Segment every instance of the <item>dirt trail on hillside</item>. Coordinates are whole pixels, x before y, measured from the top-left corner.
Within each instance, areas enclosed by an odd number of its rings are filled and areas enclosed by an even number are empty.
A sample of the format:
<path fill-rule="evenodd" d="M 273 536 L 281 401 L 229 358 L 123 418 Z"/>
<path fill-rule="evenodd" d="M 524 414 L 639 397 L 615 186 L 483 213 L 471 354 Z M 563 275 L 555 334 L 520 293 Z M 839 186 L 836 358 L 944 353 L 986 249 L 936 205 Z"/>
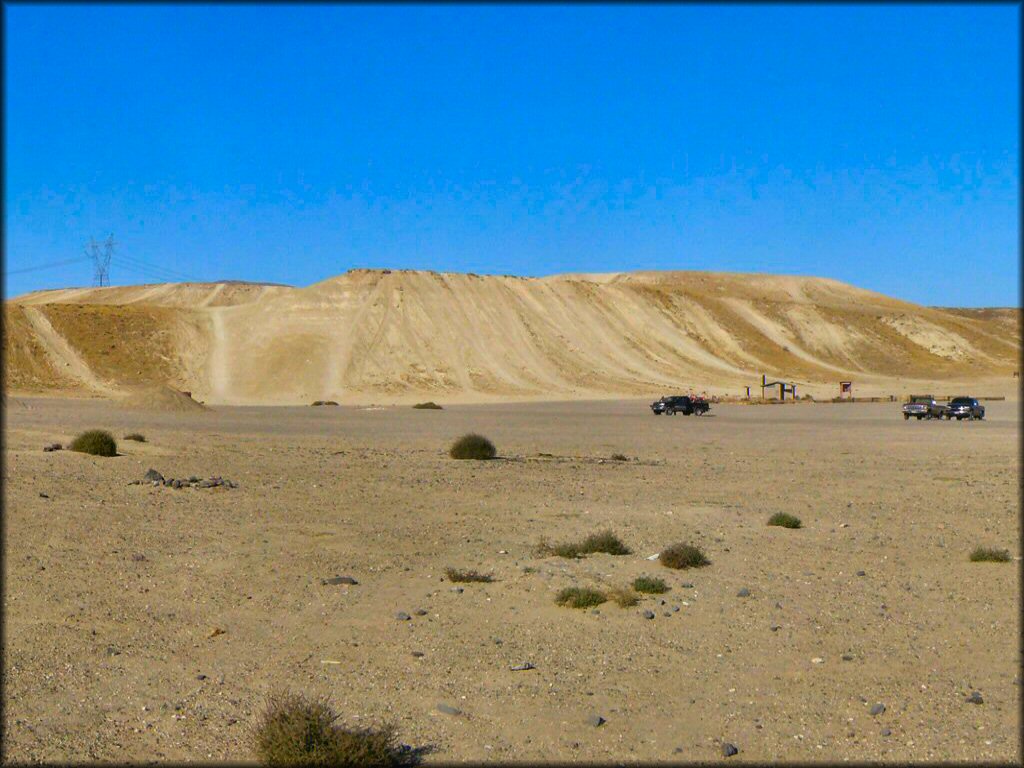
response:
<path fill-rule="evenodd" d="M 58 370 L 76 380 L 87 389 L 105 395 L 113 395 L 118 391 L 96 377 L 87 364 L 52 326 L 48 319 L 35 307 L 25 306 L 25 315 L 37 333 L 36 337 Z"/>

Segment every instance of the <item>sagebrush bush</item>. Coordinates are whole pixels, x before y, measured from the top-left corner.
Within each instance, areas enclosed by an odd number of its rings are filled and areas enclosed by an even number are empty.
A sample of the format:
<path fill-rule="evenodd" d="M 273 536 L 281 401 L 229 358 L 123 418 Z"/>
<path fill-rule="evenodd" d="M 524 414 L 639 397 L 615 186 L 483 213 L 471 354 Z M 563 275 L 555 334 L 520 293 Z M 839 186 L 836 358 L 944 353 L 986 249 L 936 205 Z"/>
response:
<path fill-rule="evenodd" d="M 556 603 L 563 606 L 575 608 L 584 608 L 597 606 L 607 601 L 605 594 L 595 589 L 589 588 L 573 587 L 569 587 L 560 591 L 556 597 Z"/>
<path fill-rule="evenodd" d="M 975 562 L 1008 562 L 1012 559 L 1008 550 L 1000 550 L 992 548 L 982 547 L 978 547 L 970 554 L 970 561 Z"/>
<path fill-rule="evenodd" d="M 699 548 L 688 544 L 679 543 L 671 546 L 660 553 L 659 560 L 664 566 L 675 569 L 684 569 L 702 567 L 710 564 L 710 562 Z"/>
<path fill-rule="evenodd" d="M 142 443 L 146 442 L 145 436 L 140 433 L 131 433 L 124 435 L 123 439 Z"/>
<path fill-rule="evenodd" d="M 412 406 L 415 410 L 416 409 L 443 410 L 442 406 L 430 401 L 422 403 L 418 403 Z"/>
<path fill-rule="evenodd" d="M 588 536 L 580 542 L 570 542 L 553 545 L 542 543 L 538 546 L 538 553 L 545 555 L 552 554 L 567 558 L 576 558 L 595 553 L 605 553 L 613 555 L 628 555 L 632 551 L 611 530 L 605 530 Z"/>
<path fill-rule="evenodd" d="M 659 578 L 646 576 L 639 576 L 633 582 L 632 587 L 637 592 L 647 594 L 662 594 L 668 591 L 669 589 L 664 580 Z"/>
<path fill-rule="evenodd" d="M 802 521 L 797 517 L 787 513 L 780 512 L 772 515 L 769 519 L 767 525 L 781 527 L 792 529 L 798 529 L 802 527 Z"/>
<path fill-rule="evenodd" d="M 402 764 L 402 751 L 391 725 L 380 728 L 347 728 L 337 723 L 338 716 L 325 700 L 307 698 L 297 694 L 280 694 L 269 698 L 265 709 L 252 729 L 253 749 L 259 760 L 266 765 L 361 766 L 396 766 Z"/>
<path fill-rule="evenodd" d="M 98 456 L 111 457 L 118 455 L 116 441 L 110 433 L 104 430 L 89 430 L 77 436 L 69 446 L 70 450 Z"/>
<path fill-rule="evenodd" d="M 455 459 L 486 460 L 496 458 L 496 448 L 490 440 L 480 434 L 470 433 L 459 438 L 450 448 L 450 456 Z"/>
<path fill-rule="evenodd" d="M 629 459 L 627 456 L 621 453 L 613 453 L 610 458 L 615 461 L 628 461 Z"/>
<path fill-rule="evenodd" d="M 312 406 L 339 406 L 338 402 L 334 401 L 326 400 L 328 401 L 322 400 L 317 400 L 312 403 Z"/>
<path fill-rule="evenodd" d="M 473 583 L 471 582 L 489 583 L 494 581 L 493 576 L 486 574 L 482 574 L 474 570 L 462 570 L 451 568 L 446 568 L 445 573 L 448 579 L 453 582 Z"/>

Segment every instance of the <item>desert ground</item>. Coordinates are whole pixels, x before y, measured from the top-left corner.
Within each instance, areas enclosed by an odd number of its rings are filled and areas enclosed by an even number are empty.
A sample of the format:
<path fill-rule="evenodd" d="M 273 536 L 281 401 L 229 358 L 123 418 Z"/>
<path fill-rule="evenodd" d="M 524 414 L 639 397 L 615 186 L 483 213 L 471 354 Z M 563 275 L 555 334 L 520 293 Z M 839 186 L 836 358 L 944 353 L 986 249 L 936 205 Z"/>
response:
<path fill-rule="evenodd" d="M 724 742 L 739 749 L 731 761 L 1020 761 L 1019 400 L 987 402 L 987 420 L 976 422 L 903 421 L 897 404 L 715 405 L 707 417 L 654 417 L 643 400 L 460 405 L 424 412 L 406 407 L 221 407 L 191 412 L 132 411 L 110 401 L 7 395 L 4 440 L 4 746 L 7 760 L 252 761 L 248 729 L 269 692 L 287 690 L 330 697 L 349 724 L 395 723 L 402 742 L 423 750 L 423 761 L 720 761 Z M 619 587 L 644 574 L 663 577 L 672 589 L 625 609 L 611 602 L 583 611 L 555 605 L 554 595 L 565 586 Z M 610 527 L 633 551 L 627 556 L 596 554 L 575 560 L 537 554 L 537 543 L 571 541 Z M 119 456 L 110 459 L 41 448 L 89 428 L 109 429 L 119 440 Z M 704 568 L 674 572 L 647 558 L 676 541 L 698 544 L 712 561 Z M 493 439 L 499 459 L 456 462 L 445 453 L 452 440 L 471 430 Z M 151 467 L 168 477 L 220 475 L 239 487 L 173 488 L 134 484 Z M 494 583 L 454 585 L 443 577 L 446 567 L 474 569 L 494 575 Z M 967 558 L 976 545 L 1009 549 L 1011 563 L 973 563 Z M 776 511 L 796 514 L 805 526 L 795 531 L 765 525 Z M 324 584 L 334 576 L 351 576 L 358 584 Z M 142 432 L 145 444 L 120 439 L 127 432 Z"/>

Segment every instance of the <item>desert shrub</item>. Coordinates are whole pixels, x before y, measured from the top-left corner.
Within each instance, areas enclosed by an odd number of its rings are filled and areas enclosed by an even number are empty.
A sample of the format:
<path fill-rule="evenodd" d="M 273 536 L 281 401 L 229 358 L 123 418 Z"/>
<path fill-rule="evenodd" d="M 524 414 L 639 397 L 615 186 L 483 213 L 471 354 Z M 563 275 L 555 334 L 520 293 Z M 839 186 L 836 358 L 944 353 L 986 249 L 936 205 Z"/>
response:
<path fill-rule="evenodd" d="M 442 406 L 430 401 L 422 403 L 418 403 L 412 406 L 415 409 L 442 410 Z"/>
<path fill-rule="evenodd" d="M 982 547 L 978 547 L 970 554 L 970 561 L 975 562 L 1009 562 L 1011 559 L 1010 553 L 1006 550 L 1000 550 L 992 548 Z"/>
<path fill-rule="evenodd" d="M 633 581 L 632 586 L 636 592 L 648 594 L 663 594 L 669 589 L 664 580 L 654 577 L 644 576 L 640 576 Z"/>
<path fill-rule="evenodd" d="M 604 593 L 591 588 L 569 587 L 560 591 L 556 597 L 555 601 L 558 605 L 575 608 L 586 608 L 596 606 L 606 602 L 607 598 Z"/>
<path fill-rule="evenodd" d="M 621 453 L 613 453 L 610 458 L 615 461 L 628 461 L 629 459 L 627 456 Z"/>
<path fill-rule="evenodd" d="M 402 763 L 402 751 L 392 727 L 355 729 L 337 724 L 338 716 L 324 699 L 311 699 L 295 694 L 270 696 L 265 709 L 252 729 L 253 749 L 261 763 L 268 765 L 366 766 L 396 766 Z"/>
<path fill-rule="evenodd" d="M 77 436 L 69 446 L 70 450 L 99 456 L 110 457 L 118 455 L 116 442 L 111 434 L 104 430 L 89 430 Z"/>
<path fill-rule="evenodd" d="M 485 437 L 471 432 L 459 438 L 450 448 L 450 456 L 455 459 L 489 460 L 496 457 L 496 449 L 493 443 Z"/>
<path fill-rule="evenodd" d="M 619 606 L 624 608 L 634 606 L 639 602 L 639 595 L 631 589 L 627 588 L 613 588 L 607 592 L 609 598 Z"/>
<path fill-rule="evenodd" d="M 613 555 L 629 555 L 631 551 L 612 531 L 606 530 L 590 535 L 580 542 L 570 542 L 553 545 L 541 543 L 538 548 L 539 554 L 548 555 L 552 554 L 567 558 L 577 558 L 594 553 L 605 553 Z"/>
<path fill-rule="evenodd" d="M 142 443 L 146 442 L 145 436 L 140 433 L 131 433 L 124 435 L 123 439 Z"/>
<path fill-rule="evenodd" d="M 770 526 L 782 527 L 792 529 L 798 529 L 802 527 L 802 521 L 797 517 L 787 513 L 780 513 L 775 514 L 770 517 L 767 524 Z"/>
<path fill-rule="evenodd" d="M 312 406 L 338 406 L 338 403 L 335 401 L 331 401 L 317 400 L 312 403 Z"/>
<path fill-rule="evenodd" d="M 494 581 L 493 576 L 486 574 L 482 574 L 474 570 L 462 570 L 451 568 L 446 568 L 445 573 L 448 579 L 453 582 L 471 583 L 472 582 L 489 583 Z"/>
<path fill-rule="evenodd" d="M 699 548 L 688 544 L 679 543 L 671 546 L 660 553 L 659 560 L 664 566 L 675 569 L 684 569 L 702 567 L 710 564 L 710 562 Z"/>

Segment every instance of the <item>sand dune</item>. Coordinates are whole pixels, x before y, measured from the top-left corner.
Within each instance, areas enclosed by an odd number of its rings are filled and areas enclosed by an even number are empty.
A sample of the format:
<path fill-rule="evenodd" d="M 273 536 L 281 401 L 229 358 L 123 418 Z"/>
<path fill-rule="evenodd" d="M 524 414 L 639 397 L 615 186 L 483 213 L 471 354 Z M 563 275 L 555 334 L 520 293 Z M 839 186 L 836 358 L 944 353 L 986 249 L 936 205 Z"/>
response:
<path fill-rule="evenodd" d="M 7 385 L 20 391 L 75 390 L 100 393 L 141 384 L 168 384 L 212 403 L 301 403 L 319 399 L 350 401 L 430 397 L 460 400 L 539 398 L 566 399 L 647 394 L 688 389 L 736 392 L 759 381 L 761 374 L 799 382 L 807 392 L 831 392 L 839 379 L 850 378 L 869 387 L 895 386 L 899 382 L 1010 379 L 1020 356 L 1020 311 L 1016 309 L 959 310 L 922 307 L 824 278 L 693 272 L 643 272 L 525 278 L 416 271 L 354 270 L 305 288 L 242 283 L 176 284 L 41 291 L 5 303 Z"/>

